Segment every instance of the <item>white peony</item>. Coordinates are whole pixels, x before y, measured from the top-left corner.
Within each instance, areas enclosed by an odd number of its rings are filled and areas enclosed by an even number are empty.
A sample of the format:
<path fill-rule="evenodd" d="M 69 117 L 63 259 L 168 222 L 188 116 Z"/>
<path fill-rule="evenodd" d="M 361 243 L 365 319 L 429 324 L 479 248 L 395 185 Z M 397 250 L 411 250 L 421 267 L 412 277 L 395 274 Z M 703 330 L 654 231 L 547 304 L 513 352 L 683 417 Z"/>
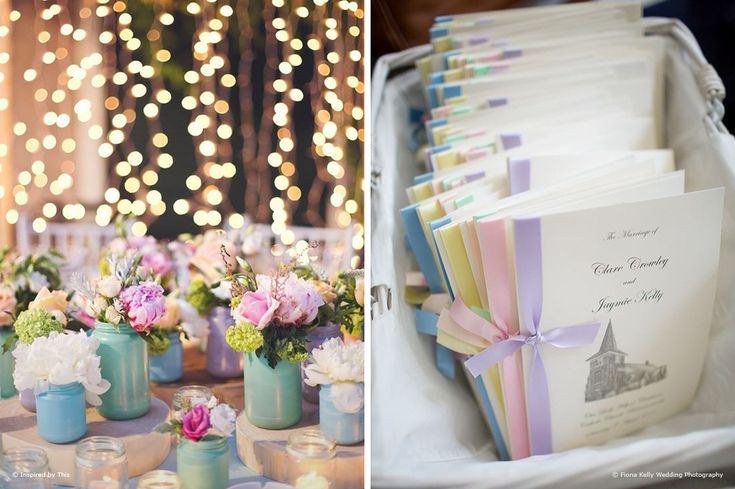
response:
<path fill-rule="evenodd" d="M 197 338 L 206 337 L 209 333 L 209 322 L 205 317 L 200 316 L 196 308 L 183 299 L 179 299 L 179 304 L 180 322 L 182 327 L 189 338 Z"/>
<path fill-rule="evenodd" d="M 364 343 L 360 341 L 345 343 L 339 338 L 331 338 L 312 351 L 311 356 L 312 363 L 305 368 L 305 381 L 308 385 L 315 386 L 321 384 L 333 384 L 343 382 L 364 383 Z"/>
<path fill-rule="evenodd" d="M 354 414 L 359 412 L 364 406 L 364 383 L 358 383 L 348 382 L 346 383 L 340 383 L 332 384 L 330 390 L 330 398 L 334 404 L 336 409 L 344 413 Z"/>
<path fill-rule="evenodd" d="M 97 286 L 97 292 L 104 297 L 109 298 L 113 298 L 118 296 L 122 288 L 122 284 L 120 282 L 114 275 L 108 275 L 103 277 L 98 281 Z"/>
<path fill-rule="evenodd" d="M 87 402 L 95 407 L 101 404 L 99 396 L 110 388 L 110 383 L 101 377 L 100 357 L 95 353 L 100 343 L 95 338 L 89 337 L 83 332 L 53 332 L 47 337 L 39 337 L 29 345 L 19 343 L 13 352 L 16 362 L 16 367 L 13 375 L 16 388 L 20 390 L 48 384 L 61 385 L 78 382 L 84 386 Z"/>
<path fill-rule="evenodd" d="M 236 411 L 226 404 L 218 404 L 210 411 L 210 421 L 213 428 L 221 433 L 225 436 L 230 436 L 235 429 L 236 417 Z"/>

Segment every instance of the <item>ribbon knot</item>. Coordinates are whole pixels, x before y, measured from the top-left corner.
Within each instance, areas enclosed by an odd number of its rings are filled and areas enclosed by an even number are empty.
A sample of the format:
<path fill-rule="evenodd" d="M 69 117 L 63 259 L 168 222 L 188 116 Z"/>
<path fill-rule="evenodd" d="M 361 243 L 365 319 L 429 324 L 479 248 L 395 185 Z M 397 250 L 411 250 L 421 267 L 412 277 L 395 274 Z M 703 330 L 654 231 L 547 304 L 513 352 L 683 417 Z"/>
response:
<path fill-rule="evenodd" d="M 518 335 L 522 338 L 524 338 L 524 344 L 528 346 L 536 347 L 538 345 L 545 342 L 544 338 L 541 334 L 537 333 L 536 334 L 523 337 L 524 336 Z"/>

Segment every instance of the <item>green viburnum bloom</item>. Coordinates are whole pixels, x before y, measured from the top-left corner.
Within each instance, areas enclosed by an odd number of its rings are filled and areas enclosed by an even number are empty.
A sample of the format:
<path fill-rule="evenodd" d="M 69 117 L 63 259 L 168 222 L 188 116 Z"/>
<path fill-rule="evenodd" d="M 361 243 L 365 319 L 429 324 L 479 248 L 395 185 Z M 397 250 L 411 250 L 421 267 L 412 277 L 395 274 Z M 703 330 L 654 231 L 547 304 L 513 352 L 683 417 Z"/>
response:
<path fill-rule="evenodd" d="M 20 342 L 26 344 L 31 344 L 36 338 L 48 336 L 52 331 L 62 332 L 64 328 L 63 324 L 54 318 L 52 314 L 42 309 L 29 309 L 21 313 L 16 320 L 14 324 L 15 331 Z"/>
<path fill-rule="evenodd" d="M 231 326 L 226 333 L 226 341 L 233 350 L 239 352 L 254 352 L 263 345 L 264 341 L 263 334 L 255 328 L 253 324 L 246 322 L 238 322 L 235 326 Z"/>
<path fill-rule="evenodd" d="M 209 287 L 204 280 L 197 278 L 192 281 L 186 296 L 186 300 L 202 315 L 207 315 L 212 309 L 218 305 L 219 300 L 211 291 Z"/>

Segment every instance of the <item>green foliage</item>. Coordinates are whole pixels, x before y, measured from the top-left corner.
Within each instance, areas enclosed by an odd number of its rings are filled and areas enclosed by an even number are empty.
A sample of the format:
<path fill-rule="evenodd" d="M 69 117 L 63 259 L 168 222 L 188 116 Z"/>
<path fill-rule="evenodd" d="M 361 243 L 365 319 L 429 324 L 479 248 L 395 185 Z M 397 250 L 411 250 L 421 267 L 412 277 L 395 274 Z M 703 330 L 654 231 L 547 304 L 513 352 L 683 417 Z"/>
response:
<path fill-rule="evenodd" d="M 8 336 L 2 346 L 2 353 L 6 353 L 10 352 L 18 339 L 17 333 L 13 332 L 12 334 Z"/>
<path fill-rule="evenodd" d="M 357 285 L 357 281 L 354 274 L 347 272 L 341 272 L 333 285 L 337 295 L 333 316 L 331 320 L 341 325 L 351 334 L 355 334 L 355 332 L 361 332 L 364 324 L 364 307 L 357 302 L 355 294 Z"/>
<path fill-rule="evenodd" d="M 31 344 L 36 338 L 48 336 L 52 331 L 62 332 L 65 326 L 54 318 L 52 314 L 42 309 L 30 309 L 20 313 L 14 323 L 15 332 L 20 342 L 24 344 Z"/>
<path fill-rule="evenodd" d="M 163 329 L 153 327 L 148 334 L 141 334 L 141 336 L 147 343 L 149 353 L 154 356 L 158 356 L 164 354 L 171 346 L 171 341 L 169 337 L 170 333 L 177 330 Z"/>
<path fill-rule="evenodd" d="M 195 278 L 191 283 L 189 289 L 186 294 L 186 299 L 201 315 L 206 316 L 215 307 L 219 305 L 228 305 L 223 303 L 211 292 L 210 288 L 204 280 L 200 278 Z"/>
<path fill-rule="evenodd" d="M 306 360 L 308 356 L 306 337 L 311 328 L 293 326 L 285 327 L 271 326 L 263 330 L 264 340 L 262 348 L 257 351 L 258 355 L 266 358 L 270 367 L 274 368 L 280 360 L 295 362 L 300 362 Z"/>

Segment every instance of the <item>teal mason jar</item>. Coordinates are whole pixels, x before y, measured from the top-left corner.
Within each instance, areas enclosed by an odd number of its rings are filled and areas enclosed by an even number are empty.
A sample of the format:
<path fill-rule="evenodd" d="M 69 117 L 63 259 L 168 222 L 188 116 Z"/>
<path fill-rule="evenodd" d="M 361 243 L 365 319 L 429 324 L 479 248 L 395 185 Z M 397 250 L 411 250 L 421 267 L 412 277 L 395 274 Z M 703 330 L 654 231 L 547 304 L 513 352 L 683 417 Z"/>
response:
<path fill-rule="evenodd" d="M 177 472 L 184 484 L 184 489 L 226 489 L 229 485 L 229 443 L 227 438 L 207 435 L 196 443 L 182 436 L 177 449 Z"/>
<path fill-rule="evenodd" d="M 81 438 L 86 432 L 86 412 L 85 389 L 79 382 L 75 382 L 62 385 L 48 384 L 48 390 L 36 394 L 36 410 L 37 430 L 40 437 L 49 442 L 58 444 L 72 442 Z"/>
<path fill-rule="evenodd" d="M 320 421 L 319 430 L 324 433 L 334 438 L 339 445 L 350 445 L 362 442 L 364 439 L 364 405 L 358 412 L 352 413 L 347 413 L 340 411 L 331 399 L 331 393 L 332 385 L 322 385 L 319 394 L 319 417 Z"/>
<path fill-rule="evenodd" d="M 301 371 L 300 363 L 284 361 L 279 361 L 275 368 L 271 368 L 265 358 L 261 358 L 254 353 L 244 353 L 244 384 L 245 412 L 251 423 L 258 427 L 266 429 L 281 429 L 290 427 L 299 422 L 302 416 L 302 394 Z"/>
<path fill-rule="evenodd" d="M 149 364 L 150 380 L 159 383 L 168 383 L 177 381 L 183 376 L 183 348 L 180 337 L 180 332 L 176 331 L 167 335 L 171 343 L 169 348 L 164 352 L 160 354 L 154 354 L 149 351 Z"/>
<path fill-rule="evenodd" d="M 2 353 L 2 346 L 9 336 L 13 334 L 13 327 L 0 327 L 0 398 L 8 398 L 14 396 L 17 392 L 14 385 L 13 374 L 15 364 L 12 352 Z"/>
<path fill-rule="evenodd" d="M 126 324 L 114 325 L 97 322 L 93 335 L 100 343 L 97 353 L 101 360 L 101 371 L 102 377 L 110 382 L 111 386 L 107 392 L 101 395 L 102 405 L 97 408 L 98 412 L 107 419 L 116 420 L 123 420 L 137 418 L 147 413 L 150 407 L 150 396 L 148 369 L 148 355 L 146 343 L 133 328 Z"/>

